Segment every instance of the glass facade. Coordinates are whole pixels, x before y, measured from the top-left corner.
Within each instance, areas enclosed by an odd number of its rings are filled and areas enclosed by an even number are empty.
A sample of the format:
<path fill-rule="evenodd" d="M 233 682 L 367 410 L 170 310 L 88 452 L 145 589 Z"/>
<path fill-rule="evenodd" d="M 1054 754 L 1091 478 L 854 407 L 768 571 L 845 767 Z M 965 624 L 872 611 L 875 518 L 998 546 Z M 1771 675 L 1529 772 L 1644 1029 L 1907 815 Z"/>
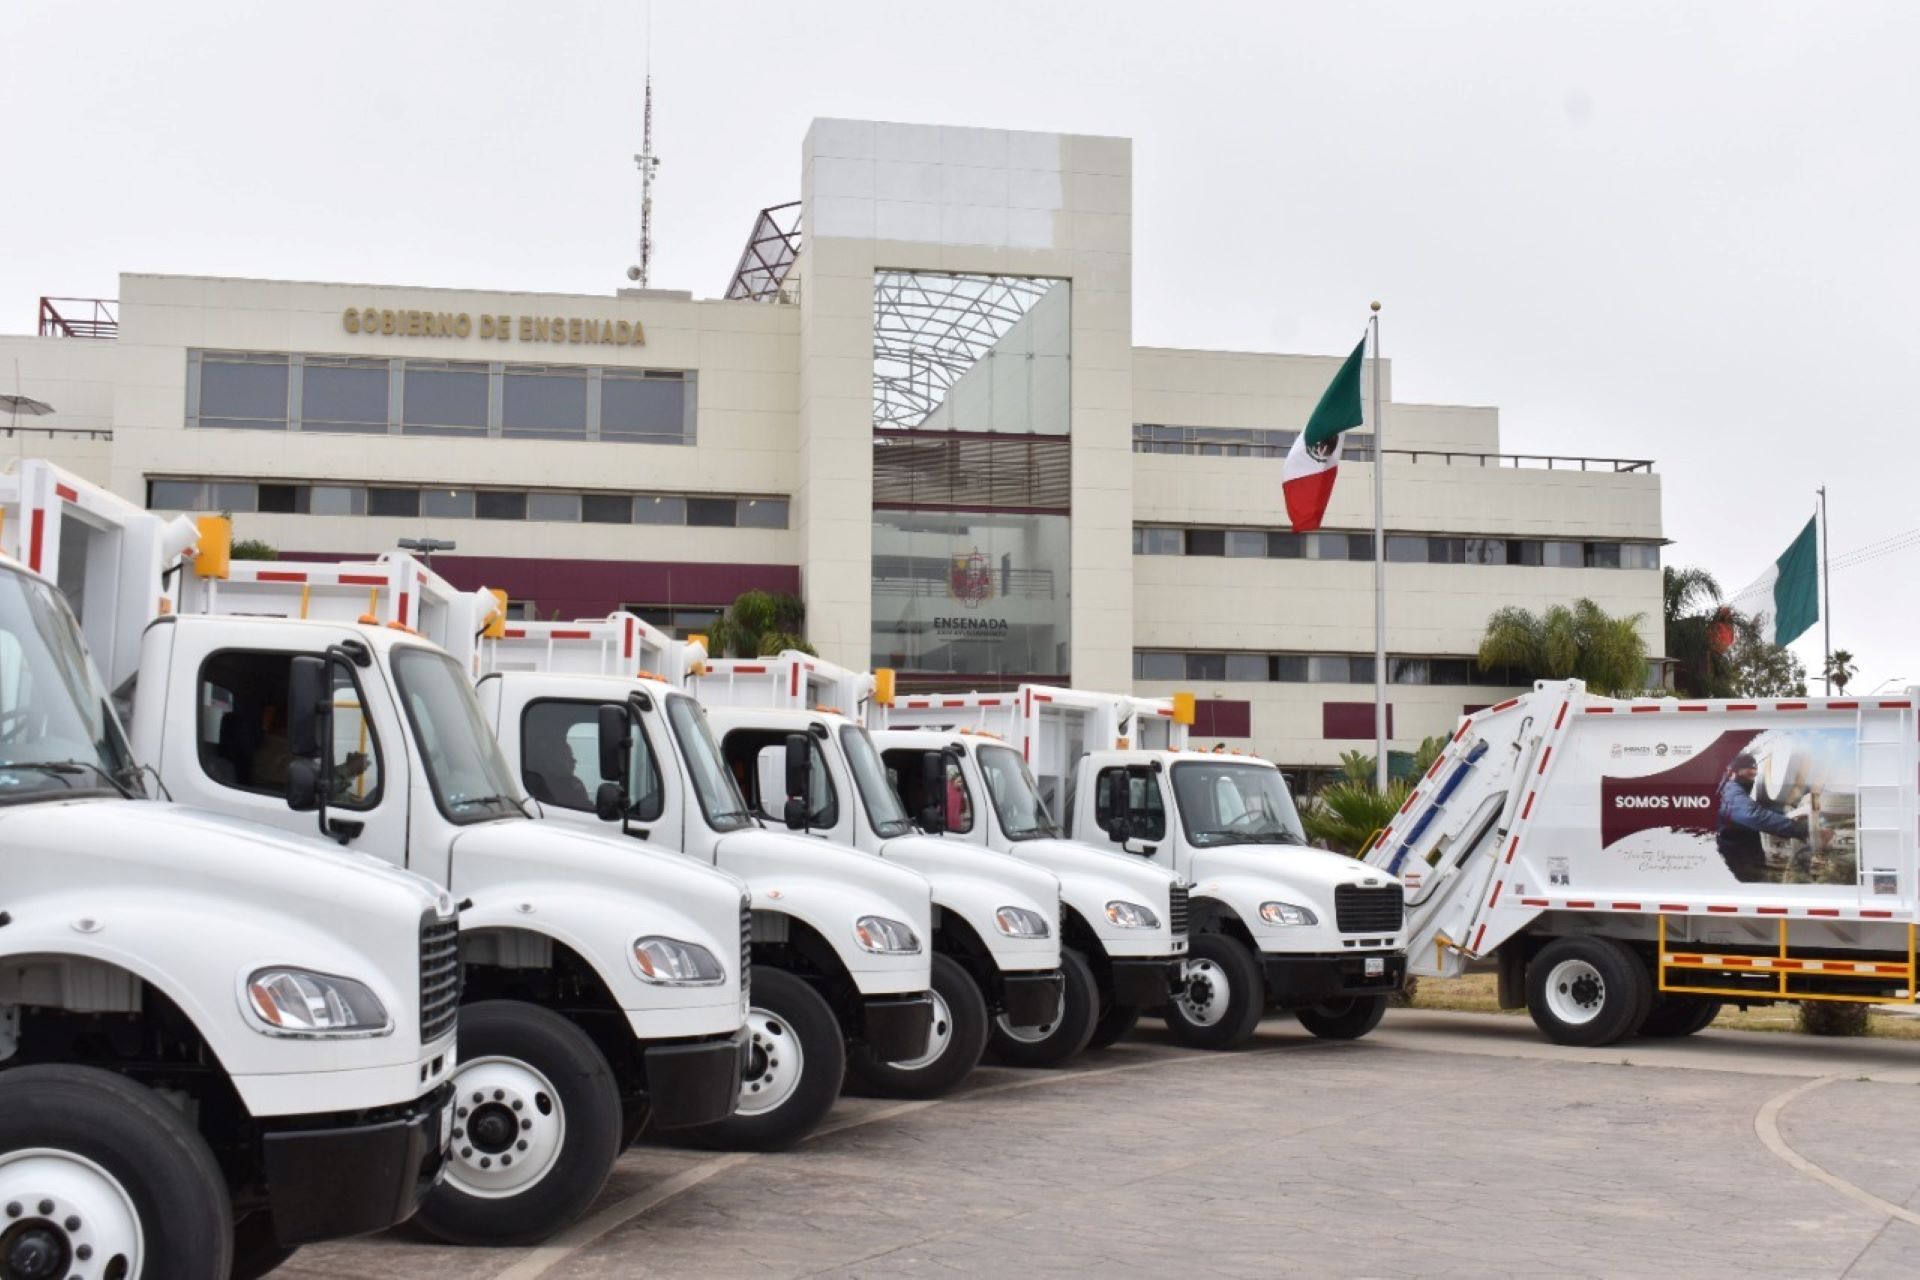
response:
<path fill-rule="evenodd" d="M 1054 675 L 1068 672 L 1068 518 L 1064 514 L 972 513 L 875 511 L 874 518 L 872 665 L 917 672 Z"/>

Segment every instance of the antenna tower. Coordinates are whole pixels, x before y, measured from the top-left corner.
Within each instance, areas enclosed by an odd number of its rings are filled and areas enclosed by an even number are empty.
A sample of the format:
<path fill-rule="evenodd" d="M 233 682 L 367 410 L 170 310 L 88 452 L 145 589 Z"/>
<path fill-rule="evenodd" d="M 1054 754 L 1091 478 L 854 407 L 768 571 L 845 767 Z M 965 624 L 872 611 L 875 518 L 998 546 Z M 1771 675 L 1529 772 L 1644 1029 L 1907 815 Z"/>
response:
<path fill-rule="evenodd" d="M 651 189 L 659 161 L 654 153 L 652 131 L 652 101 L 651 78 L 649 70 L 645 85 L 643 125 L 643 151 L 633 157 L 642 177 L 641 224 L 637 265 L 629 269 L 628 275 L 642 288 L 647 288 L 649 284 L 652 247 L 652 206 Z"/>

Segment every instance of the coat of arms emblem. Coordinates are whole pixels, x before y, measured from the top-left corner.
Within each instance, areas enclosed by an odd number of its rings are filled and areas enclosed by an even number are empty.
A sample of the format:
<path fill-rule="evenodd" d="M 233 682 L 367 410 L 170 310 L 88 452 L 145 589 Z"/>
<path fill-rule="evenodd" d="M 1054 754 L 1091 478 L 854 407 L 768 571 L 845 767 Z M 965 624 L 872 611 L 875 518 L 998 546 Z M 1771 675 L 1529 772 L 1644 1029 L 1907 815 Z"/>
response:
<path fill-rule="evenodd" d="M 993 582 L 992 571 L 985 556 L 977 548 L 969 553 L 952 556 L 949 574 L 949 594 L 968 608 L 978 608 L 981 603 L 993 597 Z"/>

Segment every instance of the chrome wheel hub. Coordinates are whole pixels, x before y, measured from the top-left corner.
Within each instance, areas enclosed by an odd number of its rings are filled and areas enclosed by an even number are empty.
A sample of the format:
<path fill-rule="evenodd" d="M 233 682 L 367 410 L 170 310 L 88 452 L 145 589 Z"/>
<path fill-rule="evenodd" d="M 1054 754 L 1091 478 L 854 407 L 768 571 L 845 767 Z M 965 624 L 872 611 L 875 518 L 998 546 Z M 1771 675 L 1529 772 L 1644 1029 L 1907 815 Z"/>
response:
<path fill-rule="evenodd" d="M 55 1149 L 29 1148 L 0 1155 L 0 1280 L 136 1280 L 145 1259 L 143 1230 L 130 1195 L 113 1175 L 83 1155 Z"/>
<path fill-rule="evenodd" d="M 503 1057 L 485 1057 L 461 1064 L 455 1079 L 455 1107 L 447 1181 L 466 1194 L 485 1199 L 504 1199 L 518 1194 L 542 1180 L 558 1160 L 565 1143 L 565 1114 L 558 1094 L 545 1075 L 525 1062 Z"/>
<path fill-rule="evenodd" d="M 774 1012 L 753 1006 L 749 1011 L 747 1025 L 750 1041 L 748 1060 L 743 1076 L 738 1114 L 759 1115 L 774 1111 L 790 1099 L 800 1083 L 804 1069 L 804 1055 L 799 1041 L 790 1024 Z"/>

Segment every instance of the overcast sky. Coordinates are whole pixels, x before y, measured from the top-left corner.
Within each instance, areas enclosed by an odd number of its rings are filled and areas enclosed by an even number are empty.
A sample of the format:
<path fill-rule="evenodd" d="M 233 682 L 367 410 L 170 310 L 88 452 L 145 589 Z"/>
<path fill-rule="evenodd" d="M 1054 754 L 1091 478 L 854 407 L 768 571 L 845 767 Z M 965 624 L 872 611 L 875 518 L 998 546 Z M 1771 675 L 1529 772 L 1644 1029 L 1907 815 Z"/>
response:
<path fill-rule="evenodd" d="M 658 153 L 654 284 L 714 297 L 724 288 L 757 208 L 799 196 L 799 142 L 816 115 L 1125 135 L 1135 139 L 1135 337 L 1138 344 L 1327 353 L 1348 351 L 1377 297 L 1400 400 L 1499 405 L 1506 450 L 1655 459 L 1664 484 L 1668 563 L 1704 564 L 1735 592 L 1785 549 L 1829 486 L 1835 561 L 1920 528 L 1916 326 L 1920 5 L 1909 3 L 1255 3 L 681 3 L 659 0 L 651 17 Z M 615 289 L 634 253 L 646 13 L 643 3 L 77 3 L 10 0 L 0 6 L 7 122 L 0 132 L 0 332 L 30 331 L 37 295 L 113 296 L 121 270 L 587 292 Z M 1920 683 L 1920 534 L 1902 548 L 1834 571 L 1834 643 L 1858 655 L 1860 692 L 1896 675 Z M 1818 670 L 1818 629 L 1796 649 Z"/>

